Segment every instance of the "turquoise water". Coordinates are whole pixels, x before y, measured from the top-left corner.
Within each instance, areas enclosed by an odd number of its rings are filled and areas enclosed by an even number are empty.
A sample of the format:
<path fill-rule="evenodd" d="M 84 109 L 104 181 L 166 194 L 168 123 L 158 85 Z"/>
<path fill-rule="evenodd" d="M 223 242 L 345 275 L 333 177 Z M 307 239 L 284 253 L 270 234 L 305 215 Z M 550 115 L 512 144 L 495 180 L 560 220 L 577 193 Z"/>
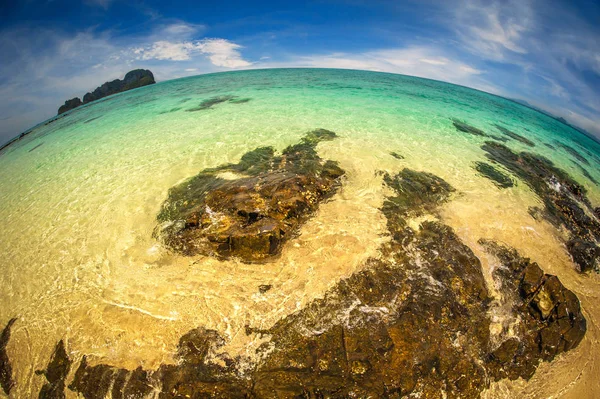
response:
<path fill-rule="evenodd" d="M 508 243 L 555 275 L 579 296 L 589 321 L 600 316 L 596 301 L 599 278 L 577 276 L 561 241 L 564 233 L 530 216 L 527 208 L 542 204 L 524 183 L 502 191 L 472 169 L 475 161 L 486 161 L 481 145 L 488 139 L 460 132 L 451 124 L 454 117 L 493 135 L 503 136 L 494 125 L 499 124 L 537 143 L 533 148 L 512 139 L 505 144 L 517 151 L 530 151 L 547 157 L 585 186 L 593 206 L 600 206 L 600 188 L 590 178 L 600 181 L 600 144 L 552 118 L 509 100 L 456 85 L 399 75 L 346 70 L 286 69 L 221 73 L 174 80 L 115 95 L 77 109 L 48 124 L 39 127 L 0 153 L 0 249 L 3 272 L 0 276 L 0 322 L 19 316 L 9 350 L 15 355 L 19 396 L 36 396 L 42 380 L 32 372 L 44 366 L 57 339 L 66 338 L 74 354 L 93 354 L 95 361 L 128 367 L 153 367 L 172 358 L 178 337 L 199 324 L 222 331 L 229 340 L 229 352 L 248 353 L 260 342 L 252 342 L 241 332 L 247 322 L 265 328 L 323 294 L 333 283 L 359 269 L 385 239 L 385 221 L 379 210 L 385 194 L 377 171 L 397 171 L 404 167 L 435 173 L 457 188 L 457 196 L 443 208 L 441 217 L 471 246 L 487 268 L 492 269 L 476 242 L 482 236 Z M 152 237 L 158 212 L 169 188 L 204 169 L 239 160 L 249 149 L 269 145 L 278 150 L 297 142 L 306 132 L 319 127 L 337 132 L 339 140 L 318 144 L 321 157 L 338 161 L 348 174 L 342 190 L 318 212 L 276 262 L 258 266 L 201 257 L 182 257 L 166 251 Z M 597 331 L 593 320 L 584 346 L 537 373 L 548 378 L 581 373 L 583 382 L 599 366 L 588 357 L 596 352 Z M 535 379 L 529 384 L 495 386 L 491 397 L 501 397 L 503 392 L 540 392 Z M 247 101 L 226 101 L 192 112 L 206 99 L 227 95 Z M 266 299 L 255 295 L 257 285 L 271 282 L 276 288 Z M 568 145 L 584 156 L 590 164 L 583 163 L 558 144 Z M 571 381 L 549 389 L 548 395 L 558 392 Z M 402 155 L 404 159 L 390 157 L 390 151 Z"/>

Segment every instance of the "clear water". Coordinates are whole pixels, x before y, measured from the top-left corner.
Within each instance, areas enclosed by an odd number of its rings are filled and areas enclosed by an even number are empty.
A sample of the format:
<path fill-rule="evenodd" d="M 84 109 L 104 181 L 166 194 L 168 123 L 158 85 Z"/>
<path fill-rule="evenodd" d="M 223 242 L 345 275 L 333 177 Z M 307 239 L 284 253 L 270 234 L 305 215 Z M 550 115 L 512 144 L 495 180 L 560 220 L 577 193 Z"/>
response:
<path fill-rule="evenodd" d="M 555 274 L 580 298 L 589 326 L 583 344 L 551 363 L 542 365 L 532 380 L 495 383 L 485 397 L 594 397 L 600 395 L 598 332 L 600 280 L 597 275 L 578 275 L 560 239 L 564 233 L 532 218 L 526 210 L 541 202 L 524 183 L 502 191 L 474 171 L 473 162 L 486 160 L 480 146 L 486 139 L 457 131 L 450 120 L 455 117 L 495 135 L 501 135 L 493 125 L 497 122 L 537 143 L 533 149 L 511 139 L 509 147 L 545 155 L 587 188 L 594 207 L 600 205 L 600 188 L 583 175 L 570 154 L 554 144 L 559 141 L 576 149 L 591 162 L 583 167 L 600 182 L 600 145 L 554 119 L 511 101 L 463 87 L 400 75 L 340 70 L 290 69 L 222 73 L 170 81 L 116 95 L 81 108 L 34 131 L 0 153 L 0 323 L 17 316 L 8 350 L 16 373 L 15 397 L 35 397 L 44 380 L 33 371 L 44 368 L 57 340 L 64 338 L 73 357 L 89 354 L 89 361 L 133 368 L 171 362 L 179 336 L 200 325 L 219 330 L 228 340 L 229 353 L 251 354 L 256 344 L 243 333 L 246 323 L 263 329 L 324 293 L 334 283 L 358 270 L 366 258 L 377 255 L 377 249 L 385 237 L 385 221 L 379 210 L 386 193 L 376 171 L 398 172 L 404 166 L 437 174 L 456 188 L 459 194 L 443 208 L 442 217 L 479 256 L 489 277 L 494 263 L 476 243 L 482 237 L 503 241 L 539 263 L 547 273 Z M 317 127 L 335 131 L 341 138 L 318 145 L 321 157 L 338 161 L 348 173 L 344 188 L 303 227 L 300 236 L 287 244 L 280 259 L 262 266 L 202 257 L 184 257 L 167 252 L 152 237 L 156 215 L 170 187 L 208 167 L 237 161 L 245 152 L 268 144 L 279 150 L 298 141 L 304 133 Z M 222 94 L 251 99 L 244 103 L 221 103 L 203 111 L 186 112 L 205 100 Z M 265 295 L 258 295 L 257 286 L 271 283 L 274 288 Z M 401 161 L 389 155 L 390 150 L 405 156 Z"/>

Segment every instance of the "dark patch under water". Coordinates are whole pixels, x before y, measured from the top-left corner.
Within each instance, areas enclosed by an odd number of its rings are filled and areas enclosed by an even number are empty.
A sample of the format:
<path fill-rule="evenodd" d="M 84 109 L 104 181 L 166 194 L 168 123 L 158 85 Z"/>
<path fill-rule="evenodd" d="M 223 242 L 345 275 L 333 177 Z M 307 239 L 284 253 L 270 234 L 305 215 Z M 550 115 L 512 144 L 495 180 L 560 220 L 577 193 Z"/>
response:
<path fill-rule="evenodd" d="M 96 120 L 102 117 L 102 115 L 100 116 L 94 117 L 85 121 L 84 123 L 86 124 Z"/>
<path fill-rule="evenodd" d="M 487 163 L 483 162 L 475 162 L 475 168 L 479 174 L 491 180 L 497 187 L 502 188 L 506 188 L 514 186 L 514 181 L 507 175 L 503 173 L 493 166 Z"/>
<path fill-rule="evenodd" d="M 390 152 L 390 155 L 395 158 L 399 160 L 402 160 L 406 158 L 400 154 L 399 154 L 396 152 Z"/>
<path fill-rule="evenodd" d="M 182 109 L 182 107 L 175 107 L 168 110 L 159 112 L 159 114 L 165 114 L 174 112 L 178 111 Z"/>
<path fill-rule="evenodd" d="M 44 144 L 43 142 L 41 143 L 40 143 L 29 150 L 27 151 L 30 152 L 31 152 L 35 150 Z"/>
<path fill-rule="evenodd" d="M 543 217 L 558 227 L 565 227 L 570 233 L 570 237 L 566 244 L 568 250 L 581 272 L 592 270 L 598 270 L 600 261 L 600 248 L 597 244 L 600 240 L 600 222 L 586 195 L 586 189 L 569 176 L 566 172 L 558 168 L 547 158 L 528 152 L 515 153 L 506 146 L 493 142 L 487 142 L 481 147 L 487 152 L 486 156 L 493 162 L 500 164 L 524 181 L 540 198 L 544 204 Z M 533 214 L 539 213 L 533 210 Z"/>
<path fill-rule="evenodd" d="M 207 99 L 203 101 L 196 107 L 185 110 L 191 112 L 205 110 L 212 108 L 215 105 L 226 102 L 237 104 L 245 103 L 251 100 L 250 98 L 241 98 L 241 99 L 236 96 L 228 95 L 218 96 Z"/>
<path fill-rule="evenodd" d="M 586 178 L 595 184 L 598 184 L 597 180 L 592 176 L 591 175 L 586 168 L 585 168 L 577 162 L 575 161 L 573 161 L 573 162 Z"/>
<path fill-rule="evenodd" d="M 456 119 L 452 119 L 454 127 L 459 131 L 470 134 L 476 136 L 482 137 L 489 138 L 502 142 L 508 141 L 507 137 L 502 137 L 485 133 L 484 131 L 480 129 L 470 125 L 462 121 Z"/>
<path fill-rule="evenodd" d="M 562 143 L 555 141 L 556 145 L 562 148 L 576 159 L 581 162 L 587 165 L 589 165 L 589 161 L 575 149 L 572 147 Z"/>
<path fill-rule="evenodd" d="M 535 146 L 535 143 L 525 137 L 518 134 L 504 127 L 497 124 L 494 126 L 503 134 L 509 137 L 522 143 L 532 147 Z"/>

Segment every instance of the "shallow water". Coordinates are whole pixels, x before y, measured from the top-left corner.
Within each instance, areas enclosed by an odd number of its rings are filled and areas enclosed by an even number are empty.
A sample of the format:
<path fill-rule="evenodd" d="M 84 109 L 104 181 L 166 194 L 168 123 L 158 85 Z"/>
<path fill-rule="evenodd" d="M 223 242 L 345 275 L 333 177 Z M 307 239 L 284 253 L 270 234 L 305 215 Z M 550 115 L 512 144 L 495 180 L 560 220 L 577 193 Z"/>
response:
<path fill-rule="evenodd" d="M 497 381 L 483 396 L 489 398 L 518 397 L 590 398 L 600 396 L 598 331 L 600 279 L 597 274 L 578 275 L 561 239 L 565 234 L 546 222 L 533 219 L 527 208 L 541 205 L 540 199 L 521 180 L 512 188 L 500 189 L 473 168 L 475 161 L 487 161 L 480 146 L 487 139 L 456 130 L 451 119 L 458 118 L 494 136 L 503 136 L 493 124 L 499 124 L 537 143 L 533 148 L 513 139 L 505 143 L 512 149 L 544 155 L 586 187 L 593 206 L 600 206 L 600 188 L 585 176 L 573 155 L 556 143 L 566 144 L 585 156 L 590 165 L 581 164 L 595 180 L 600 181 L 600 145 L 558 121 L 508 100 L 454 85 L 397 75 L 366 72 L 310 69 L 249 71 L 200 76 L 165 82 L 113 96 L 78 109 L 34 131 L 0 153 L 0 243 L 1 263 L 0 325 L 17 316 L 7 351 L 15 369 L 14 397 L 36 397 L 44 380 L 33 371 L 44 368 L 57 341 L 63 337 L 73 358 L 87 353 L 90 362 L 133 368 L 141 365 L 149 369 L 172 360 L 179 337 L 198 325 L 218 330 L 227 339 L 227 352 L 250 356 L 259 343 L 244 335 L 244 325 L 264 329 L 319 297 L 339 280 L 357 271 L 385 240 L 385 219 L 379 210 L 386 194 L 377 171 L 397 172 L 404 167 L 435 173 L 453 186 L 458 194 L 442 208 L 442 222 L 449 224 L 482 261 L 488 278 L 495 264 L 476 242 L 482 237 L 504 242 L 538 263 L 546 273 L 554 274 L 580 298 L 589 329 L 580 347 L 541 365 L 531 381 Z M 262 265 L 176 255 L 161 246 L 152 236 L 158 212 L 169 188 L 204 169 L 239 160 L 248 150 L 269 145 L 280 151 L 317 127 L 335 131 L 340 139 L 318 144 L 319 156 L 337 161 L 346 172 L 343 188 L 302 227 L 299 236 L 286 244 L 280 258 Z M 227 95 L 246 101 L 224 101 L 207 106 L 206 100 Z M 268 283 L 274 287 L 262 295 L 257 287 Z M 403 160 L 391 156 L 390 151 L 403 155 Z"/>

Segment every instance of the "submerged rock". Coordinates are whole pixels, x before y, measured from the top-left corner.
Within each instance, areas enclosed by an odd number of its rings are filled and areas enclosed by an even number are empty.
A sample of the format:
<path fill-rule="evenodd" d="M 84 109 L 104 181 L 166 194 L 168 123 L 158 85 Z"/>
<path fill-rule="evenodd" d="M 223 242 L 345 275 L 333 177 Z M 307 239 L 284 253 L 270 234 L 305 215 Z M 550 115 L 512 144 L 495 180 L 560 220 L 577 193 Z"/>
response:
<path fill-rule="evenodd" d="M 56 346 L 46 370 L 35 372 L 39 374 L 43 374 L 48 382 L 43 386 L 39 394 L 39 399 L 60 399 L 65 398 L 65 381 L 68 375 L 72 362 L 67 355 L 63 341 L 61 340 Z"/>
<path fill-rule="evenodd" d="M 575 149 L 572 147 L 562 143 L 555 141 L 556 145 L 562 148 L 571 155 L 577 160 L 587 165 L 589 165 L 589 161 L 580 153 Z"/>
<path fill-rule="evenodd" d="M 335 139 L 335 133 L 321 128 L 306 134 L 300 143 L 287 147 L 278 157 L 270 146 L 258 148 L 243 155 L 239 163 L 205 170 L 189 180 L 170 189 L 168 196 L 157 218 L 160 223 L 154 234 L 169 248 L 184 255 L 206 254 L 223 258 L 236 257 L 247 262 L 263 261 L 278 254 L 284 243 L 297 233 L 299 228 L 318 207 L 322 201 L 332 196 L 337 191 L 343 171 L 334 161 L 323 161 L 316 152 L 316 145 L 321 141 Z M 230 173 L 227 177 L 223 177 L 223 173 Z"/>
<path fill-rule="evenodd" d="M 482 147 L 487 153 L 487 157 L 492 161 L 502 165 L 529 185 L 540 198 L 544 205 L 544 218 L 558 227 L 563 227 L 567 229 L 571 236 L 569 243 L 577 239 L 577 245 L 568 243 L 567 248 L 581 272 L 598 268 L 600 259 L 598 245 L 600 238 L 600 221 L 594 213 L 590 202 L 586 195 L 586 189 L 574 180 L 564 171 L 558 168 L 548 159 L 538 155 L 526 152 L 516 153 L 504 145 L 492 142 L 486 142 Z"/>
<path fill-rule="evenodd" d="M 7 396 L 11 390 L 14 385 L 14 381 L 12 378 L 12 366 L 10 362 L 6 348 L 10 337 L 10 333 L 12 326 L 16 321 L 16 318 L 12 318 L 7 324 L 3 330 L 0 336 L 0 385 Z"/>
<path fill-rule="evenodd" d="M 191 112 L 205 110 L 212 108 L 215 105 L 222 103 L 227 102 L 235 104 L 240 104 L 249 102 L 252 99 L 248 98 L 238 98 L 237 96 L 227 95 L 222 96 L 218 96 L 207 99 L 201 102 L 198 106 L 193 108 L 187 109 L 188 112 Z"/>
<path fill-rule="evenodd" d="M 482 176 L 487 178 L 491 180 L 497 187 L 502 188 L 508 188 L 514 186 L 513 180 L 507 175 L 503 173 L 493 166 L 487 163 L 481 162 L 475 162 L 475 168 Z"/>
<path fill-rule="evenodd" d="M 586 169 L 576 161 L 573 161 L 573 162 L 587 179 L 591 181 L 592 183 L 597 184 L 598 184 L 597 180 L 589 173 L 587 169 Z"/>
<path fill-rule="evenodd" d="M 535 143 L 525 137 L 513 132 L 510 130 L 500 125 L 496 124 L 495 127 L 503 134 L 513 139 L 518 141 L 531 147 L 535 146 Z"/>
<path fill-rule="evenodd" d="M 406 158 L 400 154 L 399 154 L 396 152 L 390 152 L 390 155 L 395 158 L 399 160 L 402 160 Z"/>
<path fill-rule="evenodd" d="M 482 130 L 457 119 L 452 119 L 454 127 L 459 131 L 473 135 L 481 137 L 490 138 L 502 142 L 508 141 L 507 137 L 503 137 L 487 134 Z"/>
<path fill-rule="evenodd" d="M 471 134 L 476 136 L 487 137 L 489 136 L 485 133 L 485 132 L 478 128 L 471 126 L 464 122 L 457 119 L 452 119 L 453 124 L 456 129 L 462 132 Z"/>

